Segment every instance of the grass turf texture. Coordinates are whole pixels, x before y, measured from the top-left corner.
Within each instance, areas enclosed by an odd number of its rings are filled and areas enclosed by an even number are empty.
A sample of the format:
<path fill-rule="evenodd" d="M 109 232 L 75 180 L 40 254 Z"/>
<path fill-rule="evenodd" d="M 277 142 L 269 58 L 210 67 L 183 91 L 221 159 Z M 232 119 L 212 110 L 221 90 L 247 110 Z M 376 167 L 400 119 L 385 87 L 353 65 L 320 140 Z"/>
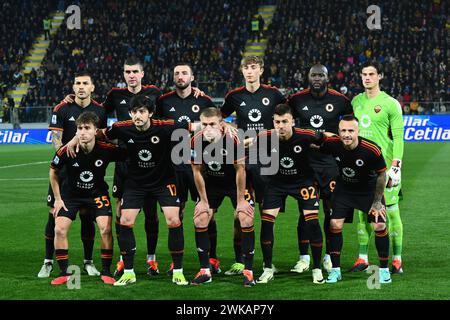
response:
<path fill-rule="evenodd" d="M 287 212 L 278 217 L 275 226 L 274 264 L 280 271 L 271 283 L 264 285 L 260 284 L 252 288 L 243 288 L 241 276 L 225 276 L 223 272 L 233 263 L 232 234 L 232 209 L 229 200 L 225 201 L 216 217 L 218 228 L 218 256 L 222 265 L 222 274 L 214 276 L 212 284 L 200 286 L 175 286 L 165 274 L 171 260 L 167 248 L 167 231 L 162 214 L 160 214 L 160 231 L 157 254 L 161 275 L 150 278 L 146 275 L 146 247 L 142 213 L 138 218 L 135 228 L 137 247 L 135 270 L 137 274 L 137 283 L 123 288 L 104 285 L 98 277 L 90 277 L 83 273 L 81 279 L 81 290 L 68 290 L 66 286 L 55 287 L 50 285 L 50 280 L 58 274 L 57 263 L 50 279 L 38 279 L 37 274 L 44 258 L 44 228 L 47 218 L 46 196 L 48 185 L 48 164 L 53 154 L 52 147 L 47 145 L 0 146 L 0 299 L 121 299 L 166 299 L 170 300 L 187 299 L 295 299 L 450 299 L 449 263 L 450 259 L 447 212 L 450 208 L 447 198 L 450 182 L 450 144 L 440 143 L 406 143 L 403 173 L 403 192 L 405 200 L 401 201 L 401 212 L 404 225 L 404 275 L 394 275 L 392 284 L 382 286 L 380 290 L 369 290 L 366 284 L 368 273 L 343 273 L 343 281 L 333 285 L 313 285 L 310 271 L 302 275 L 288 272 L 298 259 L 296 228 L 298 215 L 296 203 L 291 199 L 287 205 Z M 185 244 L 184 273 L 187 279 L 191 280 L 199 269 L 192 219 L 193 203 L 189 202 L 184 221 Z M 342 260 L 342 271 L 347 270 L 352 264 L 357 253 L 357 242 L 355 224 L 345 226 Z M 71 229 L 69 236 L 70 250 L 70 264 L 82 265 L 82 247 L 78 217 Z M 259 241 L 260 221 L 256 218 L 255 225 L 256 235 L 254 272 L 256 278 L 262 273 L 262 258 Z M 100 237 L 97 230 L 94 258 L 97 268 L 101 267 L 99 248 Z M 378 264 L 372 236 L 369 257 L 371 263 Z M 113 164 L 108 170 L 108 184 L 112 184 Z M 115 241 L 114 263 L 118 258 L 119 250 Z M 14 166 L 44 161 L 48 163 Z"/>

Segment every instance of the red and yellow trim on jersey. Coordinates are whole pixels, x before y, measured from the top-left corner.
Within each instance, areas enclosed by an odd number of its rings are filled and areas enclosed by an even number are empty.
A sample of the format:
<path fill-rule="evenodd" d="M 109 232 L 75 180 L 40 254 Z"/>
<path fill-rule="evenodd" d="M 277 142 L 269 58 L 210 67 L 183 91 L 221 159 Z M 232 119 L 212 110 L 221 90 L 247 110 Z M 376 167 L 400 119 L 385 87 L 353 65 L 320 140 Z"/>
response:
<path fill-rule="evenodd" d="M 374 144 L 369 142 L 366 140 L 361 140 L 360 143 L 361 147 L 369 150 L 372 152 L 378 157 L 381 155 L 381 151 L 379 147 Z"/>
<path fill-rule="evenodd" d="M 118 121 L 112 124 L 114 125 L 111 126 L 116 127 L 131 126 L 135 125 L 134 124 L 132 120 L 127 120 L 123 121 Z"/>
<path fill-rule="evenodd" d="M 151 122 L 152 125 L 157 126 L 174 125 L 175 123 L 175 121 L 173 120 L 160 120 L 152 119 Z"/>
<path fill-rule="evenodd" d="M 63 128 L 51 127 L 49 127 L 48 130 L 51 131 L 58 131 L 63 132 L 64 131 Z"/>
<path fill-rule="evenodd" d="M 67 152 L 67 145 L 65 145 L 61 147 L 57 150 L 56 154 L 57 152 L 57 156 L 61 156 Z"/>
<path fill-rule="evenodd" d="M 316 136 L 316 131 L 311 129 L 304 129 L 298 128 L 294 128 L 295 133 L 300 134 L 312 136 Z"/>
<path fill-rule="evenodd" d="M 67 105 L 68 105 L 68 103 L 64 101 L 62 101 L 62 102 L 55 106 L 53 110 L 53 112 L 57 112 L 63 107 Z"/>
<path fill-rule="evenodd" d="M 242 91 L 245 89 L 245 86 L 241 86 L 241 87 L 236 88 L 230 91 L 226 94 L 224 98 L 226 99 L 229 95 Z"/>
<path fill-rule="evenodd" d="M 289 99 L 293 98 L 294 97 L 302 95 L 309 94 L 311 90 L 309 89 L 311 88 L 307 88 L 305 89 L 300 91 L 296 93 L 291 95 Z"/>
<path fill-rule="evenodd" d="M 113 144 L 100 141 L 96 141 L 96 143 L 100 148 L 105 149 L 113 150 L 118 148 L 117 146 Z"/>
<path fill-rule="evenodd" d="M 345 95 L 333 89 L 328 89 L 328 93 L 332 95 L 344 97 L 347 100 L 349 100 Z"/>
<path fill-rule="evenodd" d="M 339 142 L 342 140 L 338 137 L 340 136 L 335 135 L 330 137 L 325 137 L 324 140 L 326 142 Z"/>

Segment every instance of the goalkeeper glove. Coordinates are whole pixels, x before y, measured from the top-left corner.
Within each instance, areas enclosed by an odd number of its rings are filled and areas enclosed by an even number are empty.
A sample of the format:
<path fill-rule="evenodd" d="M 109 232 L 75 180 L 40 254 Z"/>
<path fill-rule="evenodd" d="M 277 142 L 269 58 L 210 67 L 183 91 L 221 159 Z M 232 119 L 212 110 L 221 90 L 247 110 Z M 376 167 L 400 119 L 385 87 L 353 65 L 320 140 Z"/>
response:
<path fill-rule="evenodd" d="M 394 187 L 400 184 L 401 178 L 401 161 L 399 160 L 393 160 L 391 167 L 388 172 L 388 180 L 387 187 Z"/>

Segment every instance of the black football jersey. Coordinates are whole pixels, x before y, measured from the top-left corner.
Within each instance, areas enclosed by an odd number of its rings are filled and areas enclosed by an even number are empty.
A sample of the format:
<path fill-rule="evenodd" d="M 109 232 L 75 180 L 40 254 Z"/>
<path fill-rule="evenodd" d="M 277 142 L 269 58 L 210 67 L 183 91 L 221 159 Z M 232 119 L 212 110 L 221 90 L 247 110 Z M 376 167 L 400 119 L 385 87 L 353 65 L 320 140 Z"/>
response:
<path fill-rule="evenodd" d="M 295 119 L 297 127 L 318 130 L 322 132 L 326 131 L 338 134 L 338 125 L 342 116 L 353 113 L 352 107 L 349 99 L 344 95 L 332 89 L 328 89 L 327 93 L 323 97 L 317 98 L 312 95 L 310 89 L 306 89 L 289 96 L 288 103 L 292 110 Z M 311 165 L 314 167 L 324 167 L 337 166 L 334 160 L 330 155 L 325 155 L 313 150 L 310 154 Z"/>
<path fill-rule="evenodd" d="M 129 103 L 131 99 L 135 94 L 129 91 L 128 88 L 112 88 L 107 94 L 107 96 L 103 104 L 108 114 L 115 112 L 118 121 L 124 121 L 132 119 L 129 114 Z M 155 103 L 161 95 L 160 89 L 153 85 L 147 85 L 142 87 L 141 91 L 137 93 L 146 95 L 154 99 Z"/>
<path fill-rule="evenodd" d="M 193 92 L 185 98 L 181 98 L 175 90 L 158 97 L 156 108 L 155 117 L 163 119 L 171 119 L 180 122 L 184 121 L 191 122 L 200 121 L 200 114 L 203 109 L 210 107 L 216 107 L 209 96 L 200 96 L 196 99 Z"/>
<path fill-rule="evenodd" d="M 325 138 L 320 148 L 322 152 L 330 153 L 334 157 L 339 168 L 339 175 L 336 188 L 341 187 L 353 192 L 364 193 L 373 192 L 375 187 L 378 173 L 386 171 L 386 164 L 381 152 L 380 147 L 370 140 L 360 137 L 358 145 L 354 150 L 349 150 L 345 149 L 342 142 L 338 136 Z"/>
<path fill-rule="evenodd" d="M 249 92 L 244 86 L 231 91 L 225 96 L 225 100 L 221 110 L 224 117 L 228 117 L 234 112 L 236 112 L 236 117 L 237 127 L 245 131 L 248 130 L 254 130 L 259 131 L 273 128 L 273 115 L 276 105 L 285 102 L 285 98 L 277 88 L 262 84 L 254 93 Z"/>
<path fill-rule="evenodd" d="M 246 160 L 244 145 L 240 144 L 238 139 L 229 135 L 224 135 L 219 141 L 212 143 L 204 139 L 201 131 L 194 135 L 191 140 L 191 146 L 192 164 L 203 164 L 205 175 L 210 184 L 220 185 L 228 187 L 236 185 L 236 172 L 233 164 L 242 163 Z"/>
<path fill-rule="evenodd" d="M 271 182 L 295 184 L 295 183 L 313 179 L 314 173 L 308 159 L 310 151 L 310 144 L 320 144 L 322 140 L 322 133 L 314 130 L 306 129 L 293 128 L 293 134 L 289 140 L 282 141 L 277 138 L 273 144 L 270 137 L 277 134 L 273 129 L 259 133 L 257 141 L 259 150 L 264 150 L 263 152 L 271 157 L 271 162 L 270 167 L 277 170 L 271 175 L 269 175 L 269 187 Z"/>
<path fill-rule="evenodd" d="M 64 183 L 61 187 L 61 193 L 63 196 L 82 197 L 88 197 L 108 194 L 108 186 L 104 179 L 107 166 L 111 162 L 124 160 L 125 154 L 121 149 L 114 145 L 107 143 L 97 141 L 91 153 L 85 154 L 81 149 L 74 158 L 67 156 L 67 147 L 63 146 L 57 151 L 51 163 L 51 167 L 58 169 L 65 167 L 66 177 Z"/>
<path fill-rule="evenodd" d="M 48 130 L 62 131 L 62 141 L 63 145 L 69 142 L 76 134 L 77 128 L 75 122 L 79 115 L 84 112 L 89 111 L 94 112 L 99 117 L 99 121 L 98 128 L 106 128 L 107 122 L 107 118 L 105 108 L 100 104 L 94 100 L 91 100 L 91 103 L 87 106 L 83 108 L 74 102 L 70 103 L 63 102 L 57 105 L 53 110 L 50 124 Z"/>
<path fill-rule="evenodd" d="M 190 130 L 190 124 L 186 122 L 176 123 L 172 120 L 166 120 L 166 121 L 151 119 L 151 125 L 149 129 L 145 131 L 138 131 L 131 120 L 114 123 L 106 132 L 106 137 L 111 140 L 118 139 L 126 145 L 128 157 L 128 179 L 133 180 L 136 184 L 148 187 L 160 186 L 168 180 L 174 177 L 173 165 L 171 159 L 171 133 L 177 129 L 181 129 Z"/>

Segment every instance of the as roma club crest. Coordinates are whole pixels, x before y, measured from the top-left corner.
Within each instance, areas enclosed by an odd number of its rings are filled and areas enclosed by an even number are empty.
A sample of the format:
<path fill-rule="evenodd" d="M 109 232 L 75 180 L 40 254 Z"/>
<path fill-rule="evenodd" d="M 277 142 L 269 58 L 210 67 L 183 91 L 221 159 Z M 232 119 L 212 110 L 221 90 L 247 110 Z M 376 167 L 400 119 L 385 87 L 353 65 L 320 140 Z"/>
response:
<path fill-rule="evenodd" d="M 378 105 L 374 107 L 374 109 L 375 113 L 379 113 L 381 110 L 381 106 Z"/>

